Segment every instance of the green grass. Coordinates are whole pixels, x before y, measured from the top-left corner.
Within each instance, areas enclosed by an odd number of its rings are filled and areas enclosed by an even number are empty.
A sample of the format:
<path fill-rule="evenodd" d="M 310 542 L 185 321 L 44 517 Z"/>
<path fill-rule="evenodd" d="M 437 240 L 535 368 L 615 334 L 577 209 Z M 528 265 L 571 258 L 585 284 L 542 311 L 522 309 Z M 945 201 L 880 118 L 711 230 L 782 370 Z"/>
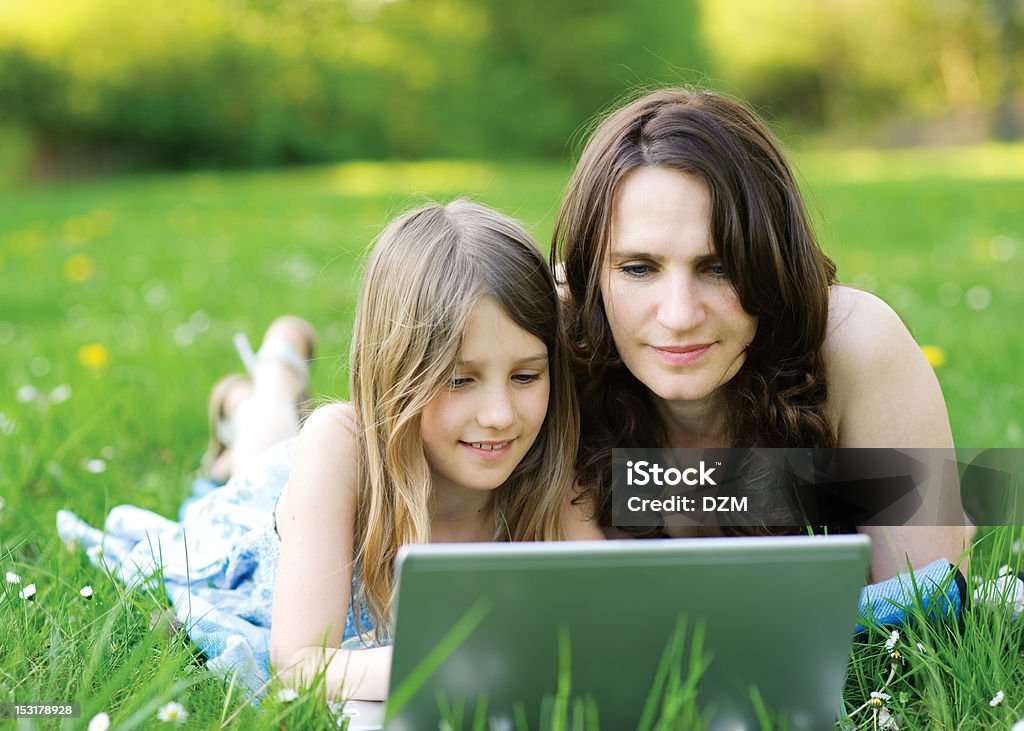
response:
<path fill-rule="evenodd" d="M 436 163 L 352 164 L 280 171 L 151 175 L 6 189 L 0 199 L 0 543 L 0 571 L 15 571 L 37 586 L 37 601 L 29 605 L 17 598 L 17 588 L 0 585 L 0 700 L 78 700 L 85 720 L 100 709 L 110 713 L 117 727 L 151 726 L 157 706 L 174 698 L 189 708 L 191 726 L 267 727 L 333 725 L 314 696 L 258 715 L 206 673 L 195 671 L 194 651 L 182 638 L 148 630 L 152 612 L 166 603 L 160 593 L 128 594 L 55 539 L 54 511 L 66 506 L 98 525 L 112 505 L 128 502 L 174 516 L 204 445 L 206 391 L 217 377 L 239 368 L 229 342 L 239 329 L 256 338 L 274 315 L 291 310 L 318 324 L 323 340 L 312 384 L 316 394 L 343 397 L 346 391 L 344 363 L 363 251 L 388 218 L 419 199 L 469 193 L 524 221 L 545 245 L 569 169 L 553 164 Z M 827 251 L 837 260 L 841 278 L 879 294 L 897 308 L 921 343 L 943 349 L 946 359 L 936 370 L 947 400 L 957 444 L 966 447 L 1024 447 L 1024 346 L 1019 320 L 1024 304 L 1024 147 L 933 152 L 807 154 L 798 158 Z M 889 686 L 908 728 L 1003 728 L 1024 714 L 1020 631 L 990 613 L 969 614 L 962 633 L 923 626 L 910 635 L 931 650 L 921 659 L 911 652 Z M 890 674 L 881 634 L 855 650 L 846 703 L 853 709 Z M 1008 545 L 1020 532 L 991 532 L 975 569 L 987 576 L 1013 559 Z M 89 367 L 83 347 L 101 345 L 107 362 Z M 792 627 L 794 653 L 813 656 Z M 97 590 L 92 602 L 77 595 L 84 583 Z M 987 702 L 999 688 L 1007 697 L 994 709 Z M 60 385 L 70 385 L 70 398 L 60 399 Z"/>

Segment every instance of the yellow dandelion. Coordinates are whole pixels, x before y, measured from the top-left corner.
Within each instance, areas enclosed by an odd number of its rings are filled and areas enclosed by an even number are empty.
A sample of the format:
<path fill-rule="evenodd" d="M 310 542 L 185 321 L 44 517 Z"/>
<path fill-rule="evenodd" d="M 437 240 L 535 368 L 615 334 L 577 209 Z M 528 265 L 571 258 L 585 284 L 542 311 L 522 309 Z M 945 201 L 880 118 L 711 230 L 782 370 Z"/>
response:
<path fill-rule="evenodd" d="M 108 351 L 103 345 L 94 343 L 84 346 L 78 350 L 78 355 L 79 361 L 84 365 L 91 368 L 98 369 L 103 367 L 109 362 L 109 355 Z"/>
<path fill-rule="evenodd" d="M 922 345 L 921 349 L 929 363 L 934 368 L 938 368 L 946 362 L 947 354 L 945 350 L 939 346 L 927 345 Z"/>
<path fill-rule="evenodd" d="M 92 259 L 85 255 L 80 254 L 71 257 L 65 261 L 63 269 L 64 277 L 69 281 L 77 283 L 85 282 L 93 276 L 94 266 Z"/>

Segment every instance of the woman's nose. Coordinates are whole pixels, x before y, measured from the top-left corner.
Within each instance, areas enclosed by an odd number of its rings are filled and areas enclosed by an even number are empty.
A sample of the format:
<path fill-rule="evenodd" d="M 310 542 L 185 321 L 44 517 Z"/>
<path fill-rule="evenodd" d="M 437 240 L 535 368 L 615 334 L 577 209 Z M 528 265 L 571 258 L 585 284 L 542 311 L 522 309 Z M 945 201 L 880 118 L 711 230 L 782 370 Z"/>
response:
<path fill-rule="evenodd" d="M 706 315 L 705 306 L 700 296 L 699 285 L 690 278 L 679 275 L 668 280 L 663 291 L 658 294 L 659 298 L 656 317 L 659 324 L 673 332 L 685 332 L 693 329 L 702 323 Z"/>

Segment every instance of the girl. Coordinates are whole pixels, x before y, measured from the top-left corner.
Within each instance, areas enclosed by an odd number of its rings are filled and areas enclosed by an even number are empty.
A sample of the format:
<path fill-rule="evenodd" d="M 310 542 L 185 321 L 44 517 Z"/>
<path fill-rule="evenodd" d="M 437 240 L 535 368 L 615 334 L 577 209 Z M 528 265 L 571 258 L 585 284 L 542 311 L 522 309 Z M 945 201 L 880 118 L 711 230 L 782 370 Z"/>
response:
<path fill-rule="evenodd" d="M 351 355 L 351 403 L 318 409 L 308 420 L 298 440 L 290 479 L 276 511 L 281 553 L 274 598 L 271 651 L 274 664 L 286 678 L 302 684 L 325 667 L 328 693 L 377 700 L 386 692 L 391 649 L 336 650 L 353 629 L 339 621 L 350 604 L 366 609 L 376 642 L 384 641 L 393 595 L 393 562 L 401 544 L 434 541 L 539 540 L 601 536 L 572 501 L 573 462 L 578 430 L 574 392 L 559 331 L 559 304 L 548 268 L 523 230 L 511 220 L 469 201 L 430 206 L 400 218 L 383 233 L 371 257 L 359 303 Z"/>
<path fill-rule="evenodd" d="M 445 205 L 432 204 L 406 214 L 386 227 L 371 255 L 359 301 L 351 354 L 351 402 L 322 406 L 307 419 L 297 439 L 285 441 L 258 456 L 242 447 L 260 427 L 258 415 L 296 404 L 305 385 L 304 363 L 313 338 L 293 321 L 276 321 L 256 357 L 250 394 L 217 393 L 217 420 L 240 431 L 212 451 L 232 480 L 186 508 L 180 525 L 155 516 L 112 511 L 105 537 L 64 512 L 57 518 L 63 538 L 104 545 L 102 560 L 127 579 L 146 571 L 141 558 L 159 544 L 165 587 L 191 635 L 219 672 L 235 673 L 255 691 L 265 680 L 268 660 L 288 684 L 303 685 L 324 674 L 330 696 L 379 700 L 385 696 L 390 660 L 388 641 L 395 554 L 404 543 L 453 541 L 548 540 L 601 537 L 584 507 L 573 504 L 573 464 L 579 431 L 576 401 L 559 325 L 559 303 L 547 264 L 523 229 L 507 217 L 465 199 Z"/>
<path fill-rule="evenodd" d="M 580 372 L 583 433 L 578 466 L 582 483 L 596 494 L 607 526 L 612 447 L 953 447 L 948 417 L 935 374 L 898 316 L 881 299 L 835 282 L 836 268 L 818 247 L 796 182 L 778 141 L 757 116 L 740 104 L 716 94 L 667 89 L 650 93 L 612 113 L 597 127 L 584 150 L 568 188 L 553 235 L 552 261 L 564 272 L 568 330 Z M 936 507 L 935 527 L 861 528 L 875 540 L 870 572 L 876 581 L 942 558 L 958 561 L 966 544 L 962 513 L 953 499 Z"/>

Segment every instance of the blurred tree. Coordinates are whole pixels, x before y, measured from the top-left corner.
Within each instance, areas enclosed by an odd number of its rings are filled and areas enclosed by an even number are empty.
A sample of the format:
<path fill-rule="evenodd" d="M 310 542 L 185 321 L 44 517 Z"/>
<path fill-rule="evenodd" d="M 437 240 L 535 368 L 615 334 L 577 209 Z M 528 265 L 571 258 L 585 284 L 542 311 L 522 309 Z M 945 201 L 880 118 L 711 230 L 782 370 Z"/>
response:
<path fill-rule="evenodd" d="M 0 5 L 0 93 L 5 97 L 4 116 L 31 129 L 43 149 L 128 150 L 155 163 L 178 165 L 257 164 L 360 157 L 560 155 L 581 123 L 635 84 L 689 80 L 693 69 L 705 74 L 695 0 L 682 0 L 666 8 L 657 0 L 639 0 L 628 8 L 609 0 L 510 3 L 486 0 L 176 0 L 5 0 Z"/>
<path fill-rule="evenodd" d="M 1001 75 L 1011 79 L 1019 71 L 1020 9 L 1024 0 L 988 0 L 988 4 L 965 0 L 795 0 L 785 3 L 764 3 L 757 0 L 701 1 L 704 36 L 719 76 L 757 105 L 769 108 L 773 116 L 804 128 L 857 129 L 889 118 L 910 117 L 984 115 L 997 107 Z M 1002 82 L 1006 91 L 1000 108 L 1015 109 L 1013 82 Z M 1007 21 L 1012 8 L 1017 22 Z"/>
<path fill-rule="evenodd" d="M 1024 35 L 1024 3 L 1019 0 L 990 0 L 990 5 L 996 26 L 999 30 L 999 52 L 1001 77 L 996 107 L 994 129 L 997 138 L 1004 140 L 1017 140 L 1021 135 L 1016 97 L 1018 72 L 1022 39 Z"/>

